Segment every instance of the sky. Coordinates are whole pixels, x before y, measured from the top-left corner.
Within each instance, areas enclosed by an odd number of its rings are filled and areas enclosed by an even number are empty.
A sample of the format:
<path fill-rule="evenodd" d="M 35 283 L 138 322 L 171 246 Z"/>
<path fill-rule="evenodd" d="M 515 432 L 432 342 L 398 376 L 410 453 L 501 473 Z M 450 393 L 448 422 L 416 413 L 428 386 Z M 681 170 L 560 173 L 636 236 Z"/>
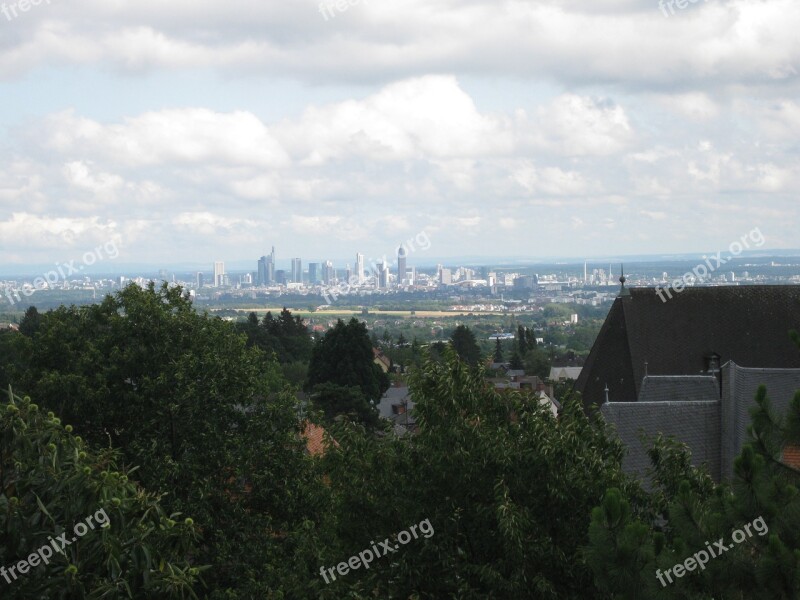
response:
<path fill-rule="evenodd" d="M 391 255 L 398 245 L 424 233 L 432 256 L 541 257 L 686 253 L 719 250 L 758 227 L 770 249 L 797 248 L 800 130 L 800 2 L 789 0 L 338 0 L 255 1 L 163 0 L 0 0 L 0 264 L 7 267 L 63 261 L 114 240 L 122 262 L 161 265 L 256 259 L 275 245 L 278 259 Z"/>

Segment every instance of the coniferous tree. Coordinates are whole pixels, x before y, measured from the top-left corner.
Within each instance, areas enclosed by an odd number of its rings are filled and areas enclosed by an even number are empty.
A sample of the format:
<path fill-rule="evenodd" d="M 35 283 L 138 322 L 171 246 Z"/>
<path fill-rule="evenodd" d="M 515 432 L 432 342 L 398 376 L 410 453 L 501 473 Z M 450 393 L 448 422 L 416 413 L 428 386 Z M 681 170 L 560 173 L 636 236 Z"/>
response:
<path fill-rule="evenodd" d="M 493 359 L 495 363 L 502 363 L 504 358 L 502 346 L 501 342 L 499 338 L 496 338 L 496 344 Z"/>
<path fill-rule="evenodd" d="M 325 335 L 313 349 L 311 359 L 306 389 L 312 391 L 316 385 L 329 383 L 347 387 L 356 386 L 362 391 L 366 400 L 378 402 L 389 386 L 389 378 L 374 361 L 373 348 L 365 325 L 354 318 L 346 324 L 340 320 Z"/>
<path fill-rule="evenodd" d="M 470 366 L 475 366 L 480 362 L 481 356 L 480 349 L 473 333 L 466 325 L 459 325 L 454 331 L 451 337 L 451 343 L 458 357 Z"/>
<path fill-rule="evenodd" d="M 517 332 L 517 350 L 520 356 L 524 356 L 528 351 L 528 347 L 526 335 L 526 331 L 523 325 L 519 324 Z"/>

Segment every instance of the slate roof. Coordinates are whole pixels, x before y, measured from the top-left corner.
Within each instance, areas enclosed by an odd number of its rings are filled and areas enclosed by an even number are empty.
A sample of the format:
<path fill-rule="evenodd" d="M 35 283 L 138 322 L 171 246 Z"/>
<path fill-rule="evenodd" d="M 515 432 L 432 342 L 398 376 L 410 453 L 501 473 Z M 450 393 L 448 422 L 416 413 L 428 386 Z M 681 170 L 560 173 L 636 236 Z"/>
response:
<path fill-rule="evenodd" d="M 765 385 L 772 412 L 779 417 L 785 417 L 797 390 L 800 390 L 800 369 L 778 369 L 746 368 L 733 363 L 729 363 L 723 366 L 722 429 L 730 433 L 722 438 L 722 477 L 732 477 L 734 460 L 749 439 L 748 428 L 751 423 L 750 409 L 756 406 L 755 398 L 759 385 Z"/>
<path fill-rule="evenodd" d="M 643 479 L 651 465 L 647 450 L 658 433 L 674 437 L 688 446 L 691 453 L 692 464 L 696 466 L 705 465 L 714 479 L 719 481 L 721 472 L 721 400 L 712 401 L 638 402 L 610 402 L 603 404 L 600 410 L 607 422 L 611 424 L 626 447 L 626 453 L 622 462 L 623 470 Z M 644 434 L 645 442 L 640 438 Z"/>
<path fill-rule="evenodd" d="M 655 376 L 649 375 L 644 377 L 637 401 L 642 402 L 687 401 L 715 401 L 720 399 L 721 391 L 719 381 L 716 377 L 708 375 L 684 376 Z"/>
<path fill-rule="evenodd" d="M 654 288 L 632 288 L 629 295 L 615 300 L 575 386 L 582 395 L 586 406 L 604 403 L 606 384 L 612 401 L 634 401 L 638 398 L 645 370 L 652 375 L 698 375 L 708 368 L 706 357 L 715 354 L 719 355 L 719 366 L 731 361 L 749 367 L 800 368 L 800 354 L 788 336 L 788 330 L 800 328 L 800 286 L 756 286 L 691 287 L 679 293 L 671 289 L 672 297 L 663 302 Z"/>

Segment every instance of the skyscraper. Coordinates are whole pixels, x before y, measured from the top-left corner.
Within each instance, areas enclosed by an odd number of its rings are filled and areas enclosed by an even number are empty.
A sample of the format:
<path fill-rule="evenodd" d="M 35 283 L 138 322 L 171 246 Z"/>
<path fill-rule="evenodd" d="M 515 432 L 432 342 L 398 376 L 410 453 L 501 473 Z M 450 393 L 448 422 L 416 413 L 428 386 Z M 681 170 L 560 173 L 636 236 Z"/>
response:
<path fill-rule="evenodd" d="M 356 262 L 355 267 L 357 279 L 359 284 L 363 284 L 365 279 L 364 264 L 364 255 L 360 253 L 357 253 L 356 258 Z"/>
<path fill-rule="evenodd" d="M 196 288 L 199 289 L 203 287 L 204 283 L 204 277 L 202 272 L 197 272 L 196 275 Z"/>
<path fill-rule="evenodd" d="M 214 287 L 221 287 L 223 284 L 223 276 L 225 275 L 225 271 L 224 262 L 220 261 L 216 261 L 214 264 Z"/>
<path fill-rule="evenodd" d="M 272 246 L 271 253 L 268 257 L 267 264 L 267 278 L 265 283 L 269 285 L 275 283 L 276 279 L 275 264 L 275 248 L 276 247 Z"/>
<path fill-rule="evenodd" d="M 323 267 L 323 283 L 326 285 L 332 285 L 335 281 L 335 271 L 333 265 L 331 261 L 326 261 Z"/>
<path fill-rule="evenodd" d="M 309 285 L 314 285 L 318 283 L 320 278 L 319 269 L 320 266 L 319 263 L 309 263 L 308 267 L 309 271 Z"/>
<path fill-rule="evenodd" d="M 379 289 L 384 289 L 388 288 L 389 274 L 389 268 L 387 264 L 382 262 L 377 264 L 378 286 Z"/>
<path fill-rule="evenodd" d="M 296 283 L 302 283 L 302 263 L 300 258 L 293 258 L 291 262 L 292 268 L 291 267 L 292 277 L 292 281 Z"/>
<path fill-rule="evenodd" d="M 406 250 L 404 246 L 399 246 L 397 254 L 398 265 L 397 282 L 398 286 L 402 285 L 406 277 Z"/>
<path fill-rule="evenodd" d="M 256 281 L 256 285 L 263 286 L 267 284 L 268 272 L 268 256 L 262 256 L 258 262 L 258 268 Z"/>

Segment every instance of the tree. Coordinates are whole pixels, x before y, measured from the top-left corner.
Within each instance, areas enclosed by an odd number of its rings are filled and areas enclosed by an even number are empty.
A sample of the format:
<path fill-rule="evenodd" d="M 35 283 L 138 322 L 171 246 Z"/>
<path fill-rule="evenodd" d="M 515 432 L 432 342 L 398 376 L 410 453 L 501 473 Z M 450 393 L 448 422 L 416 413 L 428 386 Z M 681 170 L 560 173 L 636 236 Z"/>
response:
<path fill-rule="evenodd" d="M 530 350 L 524 359 L 524 369 L 527 375 L 535 375 L 544 380 L 549 377 L 550 371 L 551 359 L 547 352 L 537 347 Z"/>
<path fill-rule="evenodd" d="M 270 357 L 273 353 L 281 364 L 297 362 L 308 362 L 313 344 L 307 327 L 300 316 L 293 316 L 291 312 L 284 307 L 277 319 L 268 311 L 259 325 L 256 313 L 251 312 L 245 322 L 237 324 L 237 329 L 247 335 L 249 345 L 258 347 Z"/>
<path fill-rule="evenodd" d="M 524 365 L 520 356 L 518 352 L 514 351 L 511 357 L 510 364 L 510 368 L 514 370 L 524 370 Z"/>
<path fill-rule="evenodd" d="M 450 338 L 452 346 L 460 359 L 471 366 L 476 366 L 480 361 L 481 357 L 481 353 L 475 337 L 471 330 L 466 325 L 458 325 Z"/>
<path fill-rule="evenodd" d="M 389 378 L 374 361 L 373 348 L 365 325 L 354 318 L 346 324 L 340 320 L 325 335 L 312 351 L 311 359 L 306 387 L 307 391 L 313 391 L 315 386 L 328 383 L 348 387 L 356 386 L 360 389 L 366 400 L 378 402 L 389 387 Z"/>
<path fill-rule="evenodd" d="M 517 349 L 520 356 L 524 356 L 528 350 L 526 331 L 523 325 L 520 324 L 518 327 L 517 336 Z"/>
<path fill-rule="evenodd" d="M 41 316 L 35 306 L 30 306 L 26 311 L 19 325 L 19 332 L 28 337 L 32 338 L 38 330 L 41 322 Z"/>
<path fill-rule="evenodd" d="M 338 417 L 343 416 L 354 422 L 360 423 L 369 429 L 375 429 L 379 426 L 380 421 L 377 409 L 366 399 L 361 389 L 357 386 L 348 387 L 331 383 L 324 383 L 315 385 L 312 399 L 317 406 L 324 414 L 329 423 L 334 421 Z"/>
<path fill-rule="evenodd" d="M 502 363 L 504 358 L 503 353 L 502 345 L 500 339 L 496 338 L 495 351 L 493 357 L 493 361 L 496 363 Z"/>
<path fill-rule="evenodd" d="M 262 596 L 280 581 L 287 587 L 305 585 L 304 567 L 314 571 L 316 559 L 297 557 L 298 551 L 312 557 L 318 551 L 300 542 L 307 539 L 306 520 L 319 521 L 325 492 L 307 455 L 300 433 L 303 426 L 295 394 L 284 392 L 279 365 L 247 342 L 229 322 L 197 313 L 180 287 L 155 289 L 152 283 L 145 290 L 133 284 L 98 305 L 63 308 L 44 314 L 27 361 L 10 374 L 17 387 L 39 398 L 42 405 L 68 421 L 80 424 L 82 433 L 91 445 L 120 447 L 125 464 L 139 464 L 136 479 L 153 492 L 170 492 L 163 500 L 168 511 L 192 514 L 202 533 L 196 556 L 197 560 L 213 565 L 208 578 L 214 595 L 239 594 L 243 597 Z"/>
<path fill-rule="evenodd" d="M 428 360 L 410 376 L 410 386 L 418 430 L 413 437 L 373 436 L 352 425 L 337 431 L 337 446 L 326 455 L 325 463 L 330 479 L 338 525 L 339 555 L 347 555 L 347 548 L 368 548 L 372 539 L 387 537 L 403 528 L 428 518 L 436 533 L 429 538 L 418 538 L 386 560 L 348 574 L 349 590 L 364 597 L 399 598 L 584 598 L 593 581 L 581 551 L 588 540 L 584 518 L 609 486 L 627 490 L 628 483 L 619 466 L 624 450 L 602 425 L 589 419 L 576 399 L 566 401 L 557 420 L 534 396 L 516 391 L 501 393 L 485 385 L 483 370 L 470 368 L 448 348 L 441 363 Z M 344 587 L 330 588 L 342 596 Z"/>
<path fill-rule="evenodd" d="M 134 469 L 120 467 L 120 453 L 109 448 L 96 452 L 51 412 L 46 414 L 28 398 L 9 394 L 9 402 L 0 409 L 0 537 L 0 554 L 3 564 L 9 567 L 25 560 L 34 567 L 22 574 L 3 567 L 3 598 L 16 599 L 39 598 L 98 598 L 102 597 L 195 598 L 201 572 L 207 568 L 193 565 L 189 557 L 197 554 L 198 527 L 192 518 L 168 513 L 160 502 L 161 496 L 145 491 L 133 481 Z M 63 552 L 52 552 L 51 543 L 63 535 L 65 543 Z"/>

